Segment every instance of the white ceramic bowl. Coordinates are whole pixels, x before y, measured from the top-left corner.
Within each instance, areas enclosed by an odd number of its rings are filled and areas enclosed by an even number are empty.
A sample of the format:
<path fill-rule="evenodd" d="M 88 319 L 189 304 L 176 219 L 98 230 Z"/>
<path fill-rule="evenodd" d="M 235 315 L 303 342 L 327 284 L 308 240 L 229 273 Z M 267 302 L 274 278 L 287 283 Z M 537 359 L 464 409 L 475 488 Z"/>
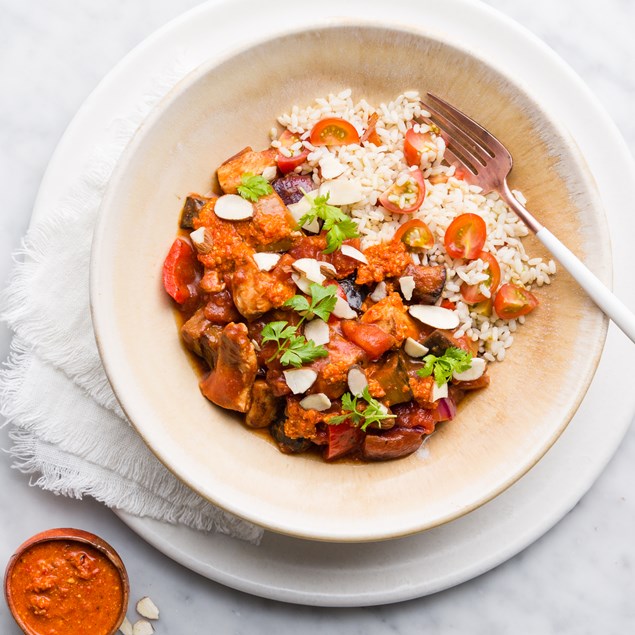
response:
<path fill-rule="evenodd" d="M 489 63 L 453 45 L 412 30 L 345 24 L 290 33 L 255 45 L 224 60 L 213 60 L 179 83 L 142 126 L 116 169 L 104 201 L 95 237 L 91 267 L 91 303 L 96 334 L 106 372 L 126 414 L 158 458 L 195 491 L 224 508 L 269 529 L 305 538 L 334 541 L 361 541 L 387 539 L 433 527 L 470 511 L 501 492 L 534 465 L 560 434 L 576 410 L 592 378 L 606 334 L 606 320 L 562 270 L 542 294 L 543 302 L 519 334 L 507 360 L 491 369 L 492 386 L 461 407 L 457 419 L 439 429 L 425 445 L 426 451 L 398 461 L 376 464 L 328 464 L 302 456 L 285 456 L 265 439 L 246 430 L 235 415 L 209 404 L 199 393 L 196 375 L 180 343 L 171 304 L 161 287 L 161 264 L 176 232 L 183 197 L 190 191 L 209 189 L 210 175 L 225 158 L 244 146 L 265 147 L 276 116 L 294 104 L 350 86 L 355 96 L 377 102 L 414 88 L 442 95 L 492 130 L 511 149 L 515 162 L 512 184 L 522 189 L 538 216 L 595 270 L 609 271 L 610 252 L 605 221 L 593 184 L 569 136 L 523 90 Z M 530 253 L 546 256 L 536 241 L 528 239 Z"/>

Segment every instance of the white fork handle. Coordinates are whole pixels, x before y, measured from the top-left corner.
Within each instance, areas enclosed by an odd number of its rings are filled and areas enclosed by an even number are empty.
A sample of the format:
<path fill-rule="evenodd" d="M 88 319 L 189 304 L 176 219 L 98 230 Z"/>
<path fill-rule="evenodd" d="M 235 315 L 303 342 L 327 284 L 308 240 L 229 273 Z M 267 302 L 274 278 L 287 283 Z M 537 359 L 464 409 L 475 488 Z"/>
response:
<path fill-rule="evenodd" d="M 581 286 L 595 303 L 631 340 L 635 343 L 635 315 L 556 237 L 545 227 L 541 227 L 536 233 L 536 236 L 542 243 Z"/>

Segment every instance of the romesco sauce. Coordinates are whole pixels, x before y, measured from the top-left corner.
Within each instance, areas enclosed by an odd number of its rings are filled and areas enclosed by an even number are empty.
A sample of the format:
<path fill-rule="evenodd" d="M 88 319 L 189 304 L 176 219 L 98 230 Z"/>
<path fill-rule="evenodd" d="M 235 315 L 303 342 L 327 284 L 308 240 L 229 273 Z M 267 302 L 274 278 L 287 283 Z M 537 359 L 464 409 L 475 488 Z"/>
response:
<path fill-rule="evenodd" d="M 73 540 L 53 539 L 33 544 L 17 555 L 5 582 L 10 589 L 12 611 L 20 625 L 34 635 L 76 635 L 80 634 L 107 635 L 113 632 L 119 625 L 125 600 L 124 585 L 121 573 L 105 554 L 90 544 Z"/>

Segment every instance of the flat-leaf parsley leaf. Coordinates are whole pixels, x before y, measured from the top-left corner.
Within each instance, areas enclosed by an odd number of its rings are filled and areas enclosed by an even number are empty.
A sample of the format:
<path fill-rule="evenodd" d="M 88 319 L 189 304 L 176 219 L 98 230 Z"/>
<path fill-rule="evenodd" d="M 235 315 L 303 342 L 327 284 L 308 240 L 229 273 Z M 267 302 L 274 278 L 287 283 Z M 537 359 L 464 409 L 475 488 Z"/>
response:
<path fill-rule="evenodd" d="M 345 239 L 359 237 L 356 223 L 348 216 L 337 207 L 328 204 L 329 194 L 313 197 L 304 192 L 305 197 L 311 202 L 311 209 L 299 219 L 299 227 L 312 223 L 317 217 L 323 221 L 323 230 L 327 232 L 326 236 L 327 246 L 323 253 L 331 253 L 341 246 Z"/>
<path fill-rule="evenodd" d="M 440 358 L 430 354 L 423 358 L 424 367 L 418 370 L 417 374 L 422 377 L 433 375 L 438 386 L 448 383 L 452 377 L 453 373 L 459 373 L 468 370 L 471 366 L 472 355 L 469 353 L 457 347 L 449 347 Z"/>
<path fill-rule="evenodd" d="M 277 343 L 277 348 L 275 352 L 267 361 L 272 361 L 277 355 L 281 353 L 280 361 L 282 365 L 289 366 L 300 367 L 304 363 L 312 361 L 318 358 L 327 356 L 328 352 L 325 347 L 316 345 L 312 340 L 307 341 L 303 335 L 297 333 L 298 326 L 294 326 L 285 321 L 275 321 L 266 324 L 262 330 L 262 344 L 271 341 Z"/>
<path fill-rule="evenodd" d="M 265 196 L 273 192 L 273 189 L 269 182 L 262 176 L 248 172 L 241 175 L 241 184 L 237 188 L 239 195 L 252 202 L 256 202 L 263 196 Z"/>
<path fill-rule="evenodd" d="M 393 414 L 389 414 L 385 406 L 371 396 L 367 386 L 363 391 L 361 396 L 362 400 L 358 396 L 354 396 L 350 393 L 346 393 L 341 397 L 343 414 L 328 419 L 328 424 L 333 425 L 338 425 L 349 420 L 351 424 L 365 431 L 370 424 L 377 423 L 381 429 L 381 422 L 387 419 L 391 419 L 397 416 Z"/>
<path fill-rule="evenodd" d="M 311 319 L 316 315 L 326 322 L 334 309 L 337 299 L 337 288 L 334 284 L 324 287 L 316 283 L 311 283 L 309 288 L 311 296 L 310 303 L 308 299 L 301 295 L 296 295 L 286 301 L 283 306 L 290 307 L 302 314 L 304 319 Z"/>

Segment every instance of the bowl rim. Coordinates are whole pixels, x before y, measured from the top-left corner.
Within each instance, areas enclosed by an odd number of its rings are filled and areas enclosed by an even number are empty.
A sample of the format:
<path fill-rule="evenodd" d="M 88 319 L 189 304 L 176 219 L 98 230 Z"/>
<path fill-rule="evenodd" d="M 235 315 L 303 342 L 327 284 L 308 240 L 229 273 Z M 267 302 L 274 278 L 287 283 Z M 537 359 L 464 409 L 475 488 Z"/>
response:
<path fill-rule="evenodd" d="M 487 67 L 506 80 L 558 133 L 578 171 L 590 174 L 590 170 L 574 139 L 562 122 L 541 105 L 518 78 L 510 76 L 502 65 L 480 51 L 475 51 L 463 46 L 452 35 L 431 30 L 421 26 L 395 22 L 381 23 L 373 19 L 354 19 L 343 17 L 322 20 L 310 25 L 278 30 L 228 49 L 202 62 L 179 79 L 154 106 L 127 143 L 110 177 L 100 207 L 93 237 L 89 270 L 90 311 L 99 355 L 107 377 L 122 411 L 154 455 L 180 482 L 214 505 L 264 529 L 292 537 L 317 541 L 348 543 L 372 542 L 400 538 L 445 524 L 463 516 L 492 500 L 519 480 L 544 456 L 565 430 L 582 402 L 597 369 L 607 336 L 609 319 L 604 315 L 590 358 L 591 364 L 583 385 L 562 421 L 532 458 L 496 487 L 460 508 L 432 521 L 413 523 L 407 527 L 383 533 L 368 531 L 363 534 L 351 534 L 345 531 L 332 531 L 327 533 L 313 527 L 300 528 L 276 521 L 272 514 L 266 520 L 234 504 L 218 492 L 215 497 L 189 481 L 186 475 L 170 463 L 169 454 L 154 446 L 148 431 L 139 426 L 120 397 L 125 390 L 117 380 L 102 336 L 105 328 L 100 319 L 98 285 L 99 267 L 104 231 L 108 218 L 104 210 L 111 206 L 111 201 L 128 164 L 135 151 L 172 103 L 215 68 L 244 53 L 273 41 L 309 32 L 355 28 L 402 32 L 429 40 L 442 46 L 449 47 Z M 601 222 L 602 240 L 606 247 L 608 274 L 612 277 L 612 251 L 606 215 L 595 180 L 591 179 L 587 192 Z"/>
<path fill-rule="evenodd" d="M 30 537 L 17 547 L 7 563 L 4 578 L 4 595 L 11 614 L 18 625 L 27 635 L 37 635 L 36 631 L 27 624 L 16 611 L 11 581 L 11 575 L 21 556 L 38 544 L 62 541 L 75 542 L 91 546 L 107 558 L 118 572 L 122 587 L 121 607 L 114 626 L 106 635 L 116 635 L 126 615 L 129 603 L 130 587 L 128 574 L 123 561 L 116 550 L 110 544 L 100 537 L 87 531 L 73 528 L 55 528 L 42 531 Z"/>

